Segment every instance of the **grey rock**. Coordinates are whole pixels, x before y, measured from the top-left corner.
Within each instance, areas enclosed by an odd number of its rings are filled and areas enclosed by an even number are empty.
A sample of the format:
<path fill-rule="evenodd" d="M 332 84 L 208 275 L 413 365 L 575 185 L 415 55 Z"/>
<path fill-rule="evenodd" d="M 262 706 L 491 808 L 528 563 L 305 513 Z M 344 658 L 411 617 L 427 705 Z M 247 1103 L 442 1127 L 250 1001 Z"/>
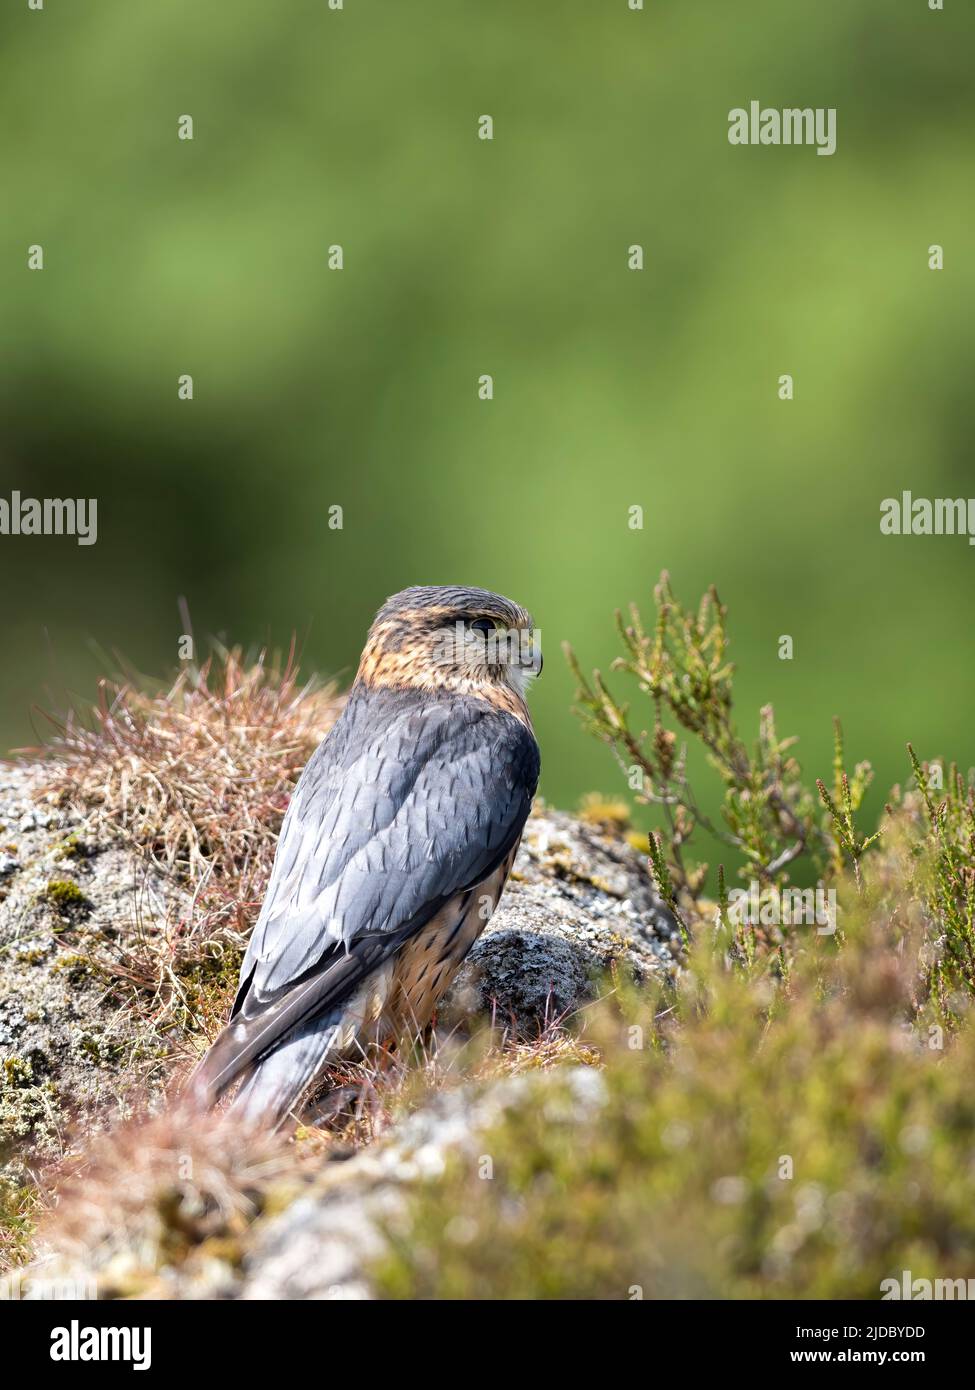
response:
<path fill-rule="evenodd" d="M 137 854 L 119 844 L 102 846 L 83 858 L 72 853 L 73 818 L 43 804 L 44 767 L 0 764 L 0 834 L 17 836 L 16 854 L 7 851 L 14 865 L 0 879 L 0 1146 L 13 1145 L 36 1159 L 59 1156 L 71 1125 L 126 1114 L 129 1089 L 145 1072 L 135 1063 L 143 1044 L 136 1027 L 105 981 L 95 978 L 72 954 L 64 933 L 79 921 L 113 939 L 151 928 L 186 897 L 180 886 L 149 866 Z M 50 884 L 73 884 L 83 900 L 65 905 L 50 895 Z"/>
<path fill-rule="evenodd" d="M 639 982 L 652 975 L 676 977 L 680 935 L 676 921 L 657 895 L 643 857 L 629 844 L 567 814 L 540 807 L 528 821 L 512 877 L 493 916 L 469 954 L 445 1002 L 445 1012 L 489 1010 L 500 1024 L 511 1023 L 520 1031 L 530 1031 L 545 1021 L 564 1017 L 592 997 L 598 978 L 614 961 L 626 966 Z"/>
<path fill-rule="evenodd" d="M 443 1174 L 448 1157 L 459 1156 L 473 1163 L 479 1160 L 484 1134 L 513 1106 L 545 1107 L 556 1120 L 567 1110 L 577 1119 L 604 1104 L 604 1084 L 598 1072 L 585 1067 L 565 1067 L 556 1072 L 508 1078 L 478 1088 L 466 1087 L 440 1092 L 381 1141 L 347 1161 L 329 1164 L 308 1192 L 276 1216 L 258 1223 L 252 1245 L 242 1264 L 242 1281 L 234 1296 L 246 1299 L 366 1299 L 372 1297 L 368 1268 L 382 1254 L 388 1232 L 405 1223 L 408 1197 L 415 1185 Z"/>

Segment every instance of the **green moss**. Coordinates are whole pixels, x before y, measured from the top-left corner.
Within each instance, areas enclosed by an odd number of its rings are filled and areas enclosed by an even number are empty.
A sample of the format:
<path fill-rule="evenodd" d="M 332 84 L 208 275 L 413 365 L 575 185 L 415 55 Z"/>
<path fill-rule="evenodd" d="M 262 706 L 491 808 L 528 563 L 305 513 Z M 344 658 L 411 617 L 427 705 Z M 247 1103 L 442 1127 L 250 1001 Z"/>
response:
<path fill-rule="evenodd" d="M 90 913 L 92 906 L 79 886 L 71 880 L 51 880 L 39 895 L 40 900 L 46 902 L 62 917 L 74 921 L 82 919 Z"/>
<path fill-rule="evenodd" d="M 86 860 L 91 857 L 91 847 L 81 839 L 77 832 L 66 837 L 58 847 L 56 853 L 58 858 L 80 861 Z"/>
<path fill-rule="evenodd" d="M 36 965 L 44 961 L 48 953 L 46 949 L 42 948 L 33 948 L 16 953 L 19 964 Z"/>
<path fill-rule="evenodd" d="M 77 884 L 67 880 L 55 880 L 49 882 L 43 894 L 47 901 L 51 902 L 60 907 L 75 906 L 83 904 L 87 901 L 82 891 Z"/>
<path fill-rule="evenodd" d="M 16 1056 L 10 1056 L 2 1060 L 3 1089 L 10 1089 L 22 1087 L 32 1084 L 34 1073 L 32 1064 L 29 1060 Z"/>
<path fill-rule="evenodd" d="M 79 984 L 97 973 L 95 966 L 89 957 L 76 953 L 65 953 L 51 964 L 50 969 L 55 972 L 64 972 L 72 984 Z"/>
<path fill-rule="evenodd" d="M 80 1052 L 97 1066 L 101 1067 L 117 1065 L 126 1055 L 127 1049 L 121 1044 L 117 1042 L 108 1042 L 104 1039 L 91 1034 L 84 1034 L 80 1040 L 78 1046 Z"/>
<path fill-rule="evenodd" d="M 199 957 L 182 961 L 176 970 L 186 1003 L 187 1017 L 182 1021 L 191 1026 L 197 1026 L 197 1021 L 201 1016 L 220 1017 L 225 1015 L 238 987 L 242 952 L 237 949 L 223 949 L 206 951 Z"/>
<path fill-rule="evenodd" d="M 45 1078 L 49 1068 L 48 1060 L 40 1050 L 35 1049 L 28 1057 L 13 1055 L 4 1058 L 0 1064 L 0 1144 L 7 1145 L 34 1135 L 44 1138 L 55 1126 L 58 1114 L 57 1090 L 53 1082 Z"/>

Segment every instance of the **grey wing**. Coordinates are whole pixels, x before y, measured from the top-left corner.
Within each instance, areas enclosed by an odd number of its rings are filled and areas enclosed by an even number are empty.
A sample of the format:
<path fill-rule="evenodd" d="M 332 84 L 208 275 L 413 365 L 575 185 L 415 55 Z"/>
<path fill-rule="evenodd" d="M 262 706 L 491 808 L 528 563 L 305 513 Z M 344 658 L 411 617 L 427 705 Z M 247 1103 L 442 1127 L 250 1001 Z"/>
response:
<path fill-rule="evenodd" d="M 295 1028 L 349 996 L 363 979 L 438 911 L 454 894 L 477 884 L 501 863 L 521 834 L 538 780 L 538 750 L 532 735 L 515 719 L 474 701 L 422 702 L 397 692 L 371 692 L 350 706 L 303 773 L 283 826 L 269 888 L 244 961 L 233 1021 L 203 1064 L 207 1084 L 216 1092 L 228 1086 L 244 1067 L 279 1044 Z"/>

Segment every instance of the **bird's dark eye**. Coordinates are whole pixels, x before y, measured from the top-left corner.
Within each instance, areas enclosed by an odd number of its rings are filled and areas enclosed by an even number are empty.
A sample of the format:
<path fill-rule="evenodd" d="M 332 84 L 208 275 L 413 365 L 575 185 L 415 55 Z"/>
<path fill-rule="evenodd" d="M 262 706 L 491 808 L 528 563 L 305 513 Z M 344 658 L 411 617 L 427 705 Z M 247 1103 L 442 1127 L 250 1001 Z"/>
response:
<path fill-rule="evenodd" d="M 484 618 L 479 618 L 470 623 L 472 629 L 486 634 L 495 628 L 496 624 L 492 619 Z"/>

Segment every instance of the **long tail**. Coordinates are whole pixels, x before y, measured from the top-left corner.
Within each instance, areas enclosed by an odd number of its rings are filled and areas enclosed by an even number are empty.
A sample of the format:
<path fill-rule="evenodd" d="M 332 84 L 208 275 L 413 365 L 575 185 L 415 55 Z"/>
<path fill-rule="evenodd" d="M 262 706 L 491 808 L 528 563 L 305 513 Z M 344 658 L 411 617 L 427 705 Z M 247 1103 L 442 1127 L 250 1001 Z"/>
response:
<path fill-rule="evenodd" d="M 388 984 L 388 971 L 373 972 L 355 991 L 275 1037 L 274 1031 L 263 1048 L 265 1014 L 246 1021 L 239 1015 L 228 1023 L 190 1079 L 188 1091 L 193 1101 L 205 1107 L 211 1107 L 228 1088 L 242 1078 L 230 1110 L 247 1123 L 278 1126 L 299 1103 L 330 1062 L 336 1061 L 361 1044 L 360 1036 L 368 1014 L 375 1018 Z"/>
<path fill-rule="evenodd" d="M 297 1107 L 315 1080 L 329 1063 L 346 1051 L 350 1032 L 354 1027 L 346 1009 L 336 1009 L 328 1015 L 298 1029 L 272 1052 L 251 1067 L 232 1102 L 231 1111 L 246 1124 L 276 1127 Z"/>

